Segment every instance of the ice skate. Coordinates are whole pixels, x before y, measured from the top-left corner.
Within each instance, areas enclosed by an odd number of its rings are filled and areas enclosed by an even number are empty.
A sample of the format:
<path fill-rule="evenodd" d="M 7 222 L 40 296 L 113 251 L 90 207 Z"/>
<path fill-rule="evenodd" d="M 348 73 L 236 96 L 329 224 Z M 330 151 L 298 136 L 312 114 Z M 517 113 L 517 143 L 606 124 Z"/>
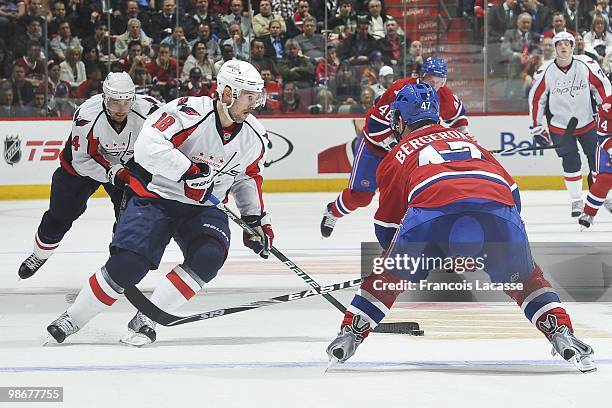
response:
<path fill-rule="evenodd" d="M 370 328 L 370 323 L 363 320 L 360 315 L 354 315 L 351 324 L 343 327 L 336 337 L 326 349 L 329 359 L 329 364 L 328 368 L 331 367 L 337 363 L 343 363 L 353 356 L 357 347 L 361 344 L 364 339 L 364 335 Z"/>
<path fill-rule="evenodd" d="M 321 235 L 325 238 L 329 237 L 333 231 L 338 218 L 333 215 L 331 211 L 332 203 L 328 203 L 325 210 L 320 226 L 321 231 Z"/>
<path fill-rule="evenodd" d="M 571 202 L 571 217 L 579 217 L 583 212 L 584 204 L 583 200 L 575 200 Z"/>
<path fill-rule="evenodd" d="M 612 198 L 609 198 L 604 201 L 603 206 L 608 212 L 612 213 Z"/>
<path fill-rule="evenodd" d="M 69 313 L 65 312 L 61 315 L 47 327 L 47 331 L 58 343 L 62 343 L 67 337 L 79 331 L 80 329 L 68 314 Z"/>
<path fill-rule="evenodd" d="M 38 257 L 33 253 L 19 266 L 18 274 L 21 279 L 26 279 L 34 275 L 47 260 L 48 259 L 42 259 Z"/>
<path fill-rule="evenodd" d="M 559 355 L 576 366 L 581 372 L 585 373 L 594 372 L 597 368 L 593 360 L 594 351 L 591 347 L 577 338 L 570 331 L 568 327 L 564 325 L 558 326 L 556 316 L 550 314 L 546 321 L 540 322 L 540 327 L 549 335 L 549 339 L 553 347 L 551 355 Z"/>
<path fill-rule="evenodd" d="M 122 343 L 134 346 L 139 347 L 155 342 L 156 338 L 156 334 L 155 327 L 156 323 L 140 312 L 137 312 L 135 316 L 130 321 L 128 324 L 129 335 L 125 338 L 120 340 Z"/>
<path fill-rule="evenodd" d="M 583 231 L 587 229 L 592 225 L 594 220 L 594 216 L 586 214 L 583 214 L 579 217 L 578 222 L 581 227 L 581 231 Z"/>

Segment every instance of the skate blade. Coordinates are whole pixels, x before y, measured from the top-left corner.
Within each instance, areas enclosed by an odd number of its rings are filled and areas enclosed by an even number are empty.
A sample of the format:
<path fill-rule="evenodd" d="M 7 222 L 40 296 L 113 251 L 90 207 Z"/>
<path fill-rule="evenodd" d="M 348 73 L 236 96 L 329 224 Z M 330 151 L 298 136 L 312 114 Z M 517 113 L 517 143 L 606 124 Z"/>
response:
<path fill-rule="evenodd" d="M 327 367 L 324 372 L 324 374 L 328 372 L 330 369 L 335 367 L 339 362 L 339 361 L 336 357 L 332 357 L 329 361 Z"/>
<path fill-rule="evenodd" d="M 582 360 L 578 360 L 575 356 L 574 358 L 570 359 L 570 361 L 577 369 L 583 373 L 591 373 L 597 371 L 597 367 L 593 361 L 590 357 L 586 357 L 586 358 Z"/>
<path fill-rule="evenodd" d="M 42 345 L 44 347 L 50 346 L 55 343 L 58 344 L 55 340 L 51 335 L 48 335 L 47 339 L 45 341 Z"/>
<path fill-rule="evenodd" d="M 152 343 L 150 339 L 146 336 L 140 333 L 130 332 L 126 337 L 120 339 L 120 343 L 136 347 L 142 347 Z"/>

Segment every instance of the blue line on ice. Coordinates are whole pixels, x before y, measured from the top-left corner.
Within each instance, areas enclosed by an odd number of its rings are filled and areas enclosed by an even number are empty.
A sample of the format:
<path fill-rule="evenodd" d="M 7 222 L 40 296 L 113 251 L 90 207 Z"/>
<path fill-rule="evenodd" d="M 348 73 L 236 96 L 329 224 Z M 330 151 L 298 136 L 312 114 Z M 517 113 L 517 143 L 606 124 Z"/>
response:
<path fill-rule="evenodd" d="M 184 369 L 250 369 L 301 368 L 318 368 L 325 367 L 327 363 L 323 362 L 221 362 L 217 363 L 159 363 L 116 365 L 86 365 L 64 366 L 33 366 L 11 367 L 0 367 L 0 373 L 19 372 L 44 372 L 53 371 L 76 372 L 115 371 L 169 370 Z M 341 365 L 348 368 L 398 368 L 414 366 L 425 367 L 430 366 L 434 367 L 457 366 L 541 366 L 557 366 L 570 364 L 562 360 L 447 360 L 445 361 L 400 361 L 396 362 L 390 361 L 352 362 Z M 612 365 L 612 359 L 600 359 L 595 361 L 597 365 Z"/>

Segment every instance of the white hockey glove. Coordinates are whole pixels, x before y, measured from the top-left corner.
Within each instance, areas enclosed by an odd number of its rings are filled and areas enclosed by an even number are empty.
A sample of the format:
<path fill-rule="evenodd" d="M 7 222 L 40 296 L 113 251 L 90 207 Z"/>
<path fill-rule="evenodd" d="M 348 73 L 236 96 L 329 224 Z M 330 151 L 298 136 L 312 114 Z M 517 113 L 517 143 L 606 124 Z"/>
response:
<path fill-rule="evenodd" d="M 544 147 L 552 145 L 552 140 L 547 130 L 541 125 L 537 125 L 530 127 L 530 133 L 532 137 L 534 144 Z"/>
<path fill-rule="evenodd" d="M 463 134 L 467 136 L 469 136 L 469 129 L 467 125 L 463 125 L 456 128 L 456 129 Z"/>

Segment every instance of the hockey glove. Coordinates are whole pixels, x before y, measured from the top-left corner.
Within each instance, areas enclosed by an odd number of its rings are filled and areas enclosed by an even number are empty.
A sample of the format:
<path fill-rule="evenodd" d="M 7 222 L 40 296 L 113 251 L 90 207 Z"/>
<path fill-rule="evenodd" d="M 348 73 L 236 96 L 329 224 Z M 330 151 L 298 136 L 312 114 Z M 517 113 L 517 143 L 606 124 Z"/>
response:
<path fill-rule="evenodd" d="M 107 176 L 110 183 L 115 186 L 122 187 L 125 185 L 129 184 L 130 174 L 129 170 L 125 168 L 122 164 L 116 164 L 111 167 L 107 172 Z"/>
<path fill-rule="evenodd" d="M 204 163 L 191 164 L 192 165 L 180 179 L 180 181 L 184 181 L 184 190 L 185 196 L 195 201 L 200 202 L 206 201 L 212 192 L 212 188 L 211 188 L 213 176 L 209 166 Z"/>
<path fill-rule="evenodd" d="M 250 235 L 245 231 L 243 234 L 243 241 L 244 245 L 252 250 L 261 257 L 265 259 L 269 258 L 270 250 L 273 244 L 274 234 L 271 224 L 271 219 L 269 215 L 264 212 L 261 216 L 251 215 L 241 217 L 245 222 L 257 232 L 257 235 Z"/>
<path fill-rule="evenodd" d="M 541 125 L 538 125 L 530 127 L 530 132 L 533 139 L 534 145 L 539 146 L 546 147 L 551 145 L 552 141 L 550 136 L 546 129 Z"/>
<path fill-rule="evenodd" d="M 469 129 L 467 125 L 463 125 L 458 127 L 455 129 L 467 136 L 469 136 Z"/>

